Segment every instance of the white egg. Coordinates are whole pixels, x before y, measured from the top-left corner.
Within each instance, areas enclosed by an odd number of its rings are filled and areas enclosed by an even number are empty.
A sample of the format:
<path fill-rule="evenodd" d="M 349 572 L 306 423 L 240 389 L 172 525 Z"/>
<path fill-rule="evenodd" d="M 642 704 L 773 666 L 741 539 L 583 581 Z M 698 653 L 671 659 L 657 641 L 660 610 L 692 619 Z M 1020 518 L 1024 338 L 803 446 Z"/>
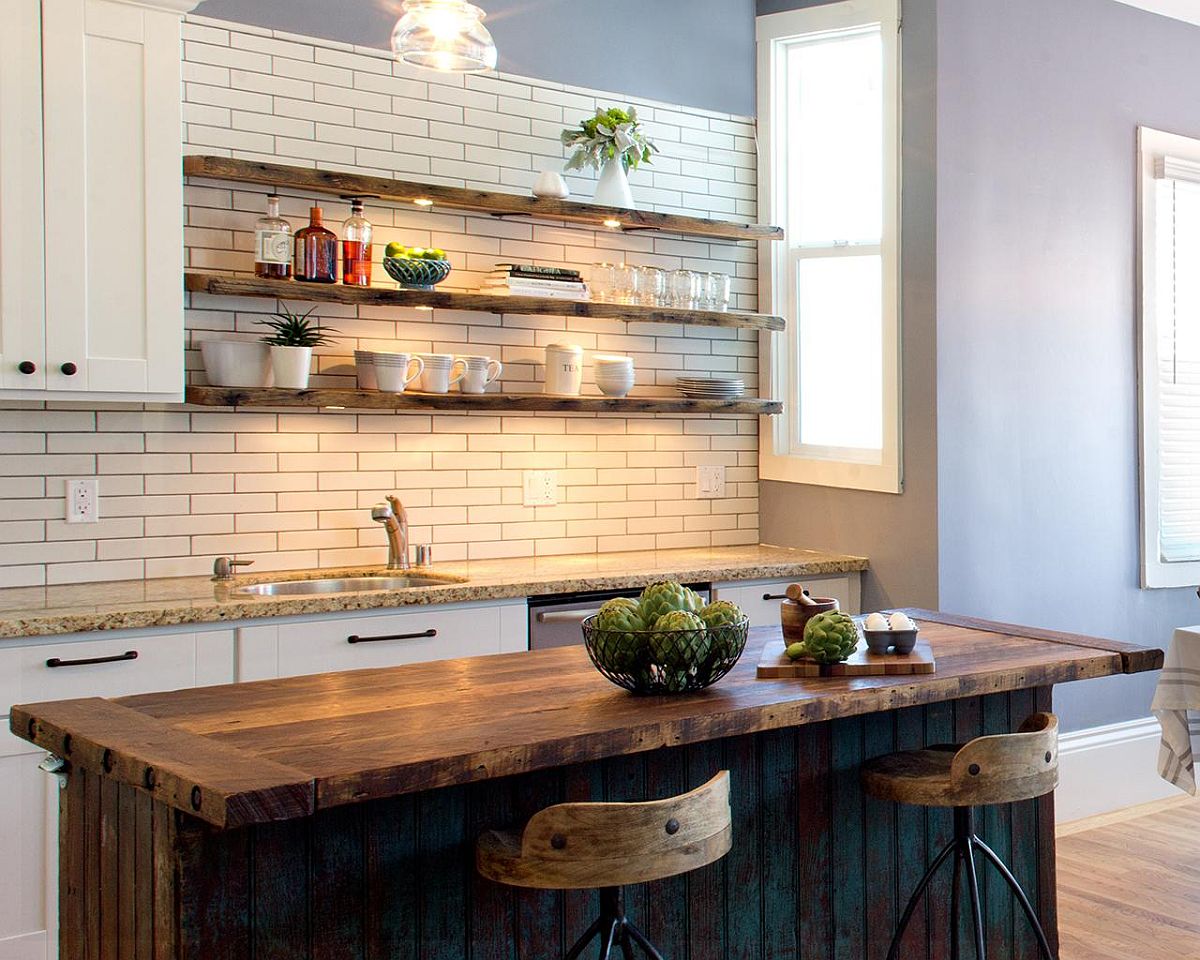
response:
<path fill-rule="evenodd" d="M 888 619 L 882 614 L 877 612 L 871 614 L 866 618 L 865 625 L 865 629 L 873 631 L 881 631 L 889 629 Z"/>
<path fill-rule="evenodd" d="M 903 631 L 915 629 L 915 624 L 907 615 L 902 612 L 896 612 L 891 615 L 890 620 L 890 629 L 894 631 Z"/>

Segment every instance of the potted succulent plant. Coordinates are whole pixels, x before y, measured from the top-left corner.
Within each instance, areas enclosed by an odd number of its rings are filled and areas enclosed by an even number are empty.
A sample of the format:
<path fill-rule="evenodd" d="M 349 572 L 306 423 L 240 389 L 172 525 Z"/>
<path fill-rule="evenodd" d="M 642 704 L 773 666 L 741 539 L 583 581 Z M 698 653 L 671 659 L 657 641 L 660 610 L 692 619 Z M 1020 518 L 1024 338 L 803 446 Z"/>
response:
<path fill-rule="evenodd" d="M 308 386 L 311 362 L 312 348 L 330 342 L 329 334 L 338 331 L 308 319 L 315 308 L 302 315 L 294 314 L 282 305 L 278 312 L 271 317 L 260 322 L 271 328 L 273 333 L 262 338 L 262 342 L 270 345 L 272 367 L 274 374 L 274 385 L 281 388 L 304 389 Z"/>
<path fill-rule="evenodd" d="M 649 163 L 657 147 L 647 136 L 638 119 L 636 109 L 631 106 L 626 109 L 615 107 L 597 110 L 595 116 L 584 120 L 576 127 L 562 130 L 562 145 L 576 148 L 564 167 L 567 171 L 591 168 L 601 171 L 594 197 L 596 203 L 633 209 L 634 205 L 627 177 L 628 170 L 637 168 L 640 163 Z"/>

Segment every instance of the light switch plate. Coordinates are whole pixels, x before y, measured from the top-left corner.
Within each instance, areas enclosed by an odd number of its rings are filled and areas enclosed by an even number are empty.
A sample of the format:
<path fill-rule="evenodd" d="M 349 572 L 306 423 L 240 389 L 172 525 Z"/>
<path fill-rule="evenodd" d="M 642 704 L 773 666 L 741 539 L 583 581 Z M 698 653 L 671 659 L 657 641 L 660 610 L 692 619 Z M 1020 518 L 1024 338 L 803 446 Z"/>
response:
<path fill-rule="evenodd" d="M 698 499 L 709 499 L 722 498 L 726 496 L 726 469 L 724 465 L 696 466 L 696 495 Z"/>
<path fill-rule="evenodd" d="M 98 480 L 94 478 L 71 479 L 66 481 L 66 523 L 96 523 L 99 518 Z"/>
<path fill-rule="evenodd" d="M 558 504 L 558 481 L 557 472 L 553 470 L 526 470 L 523 474 L 524 498 L 524 506 L 553 506 Z"/>

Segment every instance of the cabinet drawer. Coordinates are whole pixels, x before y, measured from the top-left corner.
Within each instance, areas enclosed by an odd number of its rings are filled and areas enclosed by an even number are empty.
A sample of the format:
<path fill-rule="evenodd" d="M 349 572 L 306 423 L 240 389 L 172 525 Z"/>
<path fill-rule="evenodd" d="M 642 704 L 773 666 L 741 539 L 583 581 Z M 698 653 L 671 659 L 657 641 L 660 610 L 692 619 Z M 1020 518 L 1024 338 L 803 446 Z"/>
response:
<path fill-rule="evenodd" d="M 752 626 L 778 626 L 780 622 L 779 607 L 786 589 L 795 579 L 717 585 L 714 589 L 717 598 L 730 600 L 738 604 L 750 620 Z M 828 578 L 806 578 L 802 581 L 812 594 L 836 598 L 841 610 L 852 613 L 857 612 L 852 605 L 857 602 L 848 576 Z"/>
<path fill-rule="evenodd" d="M 0 713 L 7 714 L 11 704 L 86 697 L 113 697 L 190 687 L 196 684 L 197 634 L 182 633 L 169 635 L 108 638 L 4 648 L 0 649 Z"/>
<path fill-rule="evenodd" d="M 282 677 L 357 669 L 384 667 L 434 660 L 500 653 L 500 607 L 448 609 L 444 607 L 428 606 L 415 611 L 381 616 L 343 618 L 278 625 L 278 675 Z"/>

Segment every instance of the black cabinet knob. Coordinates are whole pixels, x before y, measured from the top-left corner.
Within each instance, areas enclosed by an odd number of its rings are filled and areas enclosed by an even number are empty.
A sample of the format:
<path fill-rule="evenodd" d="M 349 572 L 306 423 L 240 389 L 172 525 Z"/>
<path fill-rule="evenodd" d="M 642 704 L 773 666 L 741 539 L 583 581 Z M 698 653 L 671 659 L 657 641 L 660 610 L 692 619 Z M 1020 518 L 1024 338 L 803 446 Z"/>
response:
<path fill-rule="evenodd" d="M 67 376 L 72 376 L 76 374 L 78 369 L 75 363 L 71 362 L 65 362 L 60 367 L 61 373 Z"/>
<path fill-rule="evenodd" d="M 26 360 L 19 363 L 17 368 L 20 373 L 27 375 L 33 375 L 36 371 L 36 365 L 31 361 Z"/>

